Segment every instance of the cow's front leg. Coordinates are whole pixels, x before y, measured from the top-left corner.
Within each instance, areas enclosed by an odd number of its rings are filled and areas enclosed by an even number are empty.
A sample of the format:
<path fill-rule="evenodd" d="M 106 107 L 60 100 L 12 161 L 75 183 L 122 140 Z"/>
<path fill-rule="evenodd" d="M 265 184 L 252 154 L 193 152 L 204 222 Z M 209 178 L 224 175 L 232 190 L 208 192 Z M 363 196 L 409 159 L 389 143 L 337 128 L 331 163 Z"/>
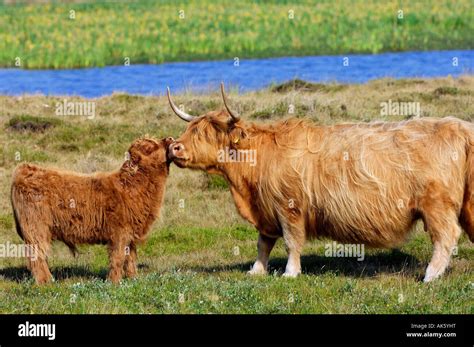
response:
<path fill-rule="evenodd" d="M 267 273 L 268 262 L 270 253 L 274 246 L 277 238 L 273 238 L 266 236 L 259 232 L 258 245 L 257 243 L 258 253 L 257 259 L 252 268 L 248 273 L 251 275 L 263 275 Z"/>
<path fill-rule="evenodd" d="M 300 226 L 297 224 L 287 224 L 283 226 L 283 236 L 285 243 L 286 249 L 288 253 L 288 260 L 285 271 L 283 275 L 285 277 L 297 277 L 301 272 L 301 254 L 305 241 L 305 232 L 304 227 Z"/>

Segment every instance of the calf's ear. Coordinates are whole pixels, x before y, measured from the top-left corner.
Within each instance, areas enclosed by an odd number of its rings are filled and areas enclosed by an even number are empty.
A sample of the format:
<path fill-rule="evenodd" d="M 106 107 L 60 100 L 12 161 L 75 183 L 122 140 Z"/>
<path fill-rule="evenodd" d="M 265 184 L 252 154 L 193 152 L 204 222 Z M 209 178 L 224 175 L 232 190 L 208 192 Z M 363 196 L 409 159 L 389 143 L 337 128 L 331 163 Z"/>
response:
<path fill-rule="evenodd" d="M 143 155 L 147 156 L 151 154 L 160 147 L 159 143 L 158 143 L 154 141 L 142 141 L 138 147 L 136 148 L 138 153 Z"/>
<path fill-rule="evenodd" d="M 163 142 L 166 148 L 167 150 L 168 148 L 171 144 L 175 142 L 175 139 L 172 137 L 168 137 L 164 139 L 163 138 Z"/>
<path fill-rule="evenodd" d="M 131 149 L 129 152 L 129 160 L 131 165 L 135 166 L 139 164 L 141 162 L 142 158 L 142 154 L 140 153 L 136 150 Z"/>

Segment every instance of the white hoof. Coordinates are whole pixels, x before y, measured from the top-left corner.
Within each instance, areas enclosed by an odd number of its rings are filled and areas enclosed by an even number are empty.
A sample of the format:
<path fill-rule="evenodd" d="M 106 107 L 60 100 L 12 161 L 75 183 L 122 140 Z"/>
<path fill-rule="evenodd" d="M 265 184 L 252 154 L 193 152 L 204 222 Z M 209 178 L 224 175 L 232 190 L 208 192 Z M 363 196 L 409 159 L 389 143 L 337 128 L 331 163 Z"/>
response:
<path fill-rule="evenodd" d="M 267 273 L 267 271 L 263 270 L 256 270 L 252 269 L 247 272 L 247 274 L 254 276 L 255 275 L 266 275 Z"/>
<path fill-rule="evenodd" d="M 254 264 L 251 270 L 247 272 L 250 275 L 266 275 L 267 273 L 266 269 L 260 264 Z"/>
<path fill-rule="evenodd" d="M 431 282 L 437 278 L 438 277 L 425 275 L 424 279 L 423 280 L 424 284 L 425 283 Z"/>
<path fill-rule="evenodd" d="M 425 276 L 423 280 L 423 282 L 427 283 L 432 281 L 438 278 L 442 275 L 444 271 L 440 271 L 435 269 L 433 266 L 429 265 L 426 270 Z"/>
<path fill-rule="evenodd" d="M 282 276 L 288 278 L 295 278 L 301 273 L 297 272 L 290 272 L 286 271 Z"/>

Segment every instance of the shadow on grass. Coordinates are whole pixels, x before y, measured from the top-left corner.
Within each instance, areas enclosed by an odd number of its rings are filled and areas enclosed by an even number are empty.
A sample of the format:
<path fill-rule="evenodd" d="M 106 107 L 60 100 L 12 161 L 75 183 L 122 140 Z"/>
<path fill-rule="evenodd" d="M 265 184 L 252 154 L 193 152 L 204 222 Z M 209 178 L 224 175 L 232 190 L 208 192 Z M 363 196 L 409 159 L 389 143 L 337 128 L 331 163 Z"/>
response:
<path fill-rule="evenodd" d="M 318 275 L 329 273 L 354 277 L 373 277 L 382 274 L 389 274 L 402 273 L 420 280 L 421 276 L 420 272 L 424 272 L 425 263 L 420 263 L 416 257 L 398 250 L 372 255 L 366 255 L 363 261 L 359 261 L 355 258 L 347 258 L 327 257 L 319 255 L 307 255 L 301 257 L 302 271 L 303 274 Z M 236 264 L 226 265 L 222 265 L 211 267 L 192 267 L 193 271 L 209 273 L 215 272 L 238 271 L 247 272 L 251 267 L 254 262 L 245 262 Z M 278 257 L 278 258 L 270 258 L 269 267 L 269 273 L 276 271 L 282 273 L 285 269 L 287 258 Z"/>
<path fill-rule="evenodd" d="M 60 281 L 65 280 L 71 278 L 80 277 L 88 279 L 100 279 L 105 280 L 107 275 L 107 269 L 94 271 L 87 267 L 83 266 L 61 266 L 51 268 L 52 275 L 56 281 Z M 0 276 L 8 280 L 20 282 L 34 278 L 31 273 L 26 266 L 20 266 L 18 267 L 9 267 L 0 269 Z"/>
<path fill-rule="evenodd" d="M 354 277 L 370 278 L 382 274 L 391 274 L 402 273 L 408 276 L 421 280 L 425 265 L 424 263 L 420 263 L 416 257 L 398 250 L 381 253 L 374 255 L 366 255 L 364 261 L 359 261 L 355 258 L 345 258 L 327 257 L 319 255 L 310 255 L 302 256 L 301 261 L 303 274 L 312 275 L 320 275 L 330 273 Z M 109 269 L 93 270 L 85 266 L 59 266 L 51 269 L 53 275 L 56 281 L 60 281 L 72 278 L 101 279 L 105 281 Z M 254 262 L 247 262 L 227 265 L 212 266 L 208 267 L 204 266 L 192 267 L 189 269 L 197 272 L 208 273 L 235 271 L 247 272 L 251 267 Z M 8 280 L 19 282 L 32 279 L 30 271 L 24 266 L 22 267 L 8 267 L 0 270 L 0 276 Z M 275 271 L 282 273 L 285 269 L 287 258 L 281 257 L 270 259 L 269 269 L 270 274 Z M 149 266 L 145 264 L 138 264 L 139 269 L 149 270 Z"/>

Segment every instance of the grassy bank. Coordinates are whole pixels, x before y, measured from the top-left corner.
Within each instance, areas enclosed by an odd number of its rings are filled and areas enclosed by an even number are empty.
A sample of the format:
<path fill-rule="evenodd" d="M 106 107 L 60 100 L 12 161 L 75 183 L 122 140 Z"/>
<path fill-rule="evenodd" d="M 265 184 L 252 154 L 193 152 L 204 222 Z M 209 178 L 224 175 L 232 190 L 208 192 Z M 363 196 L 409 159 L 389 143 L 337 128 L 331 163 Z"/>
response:
<path fill-rule="evenodd" d="M 325 239 L 308 243 L 302 257 L 303 275 L 296 279 L 281 278 L 286 259 L 283 243 L 279 240 L 270 260 L 271 276 L 255 278 L 247 276 L 246 272 L 256 257 L 257 232 L 239 217 L 224 182 L 199 172 L 186 171 L 172 165 L 161 218 L 154 226 L 147 243 L 139 248 L 139 276 L 133 280 L 124 280 L 121 286 L 114 286 L 104 281 L 107 270 L 107 255 L 104 246 L 81 246 L 79 255 L 75 260 L 61 242 L 54 245 L 50 263 L 56 282 L 43 288 L 35 286 L 21 258 L 0 258 L 0 313 L 127 313 L 131 312 L 182 313 L 472 313 L 474 246 L 463 234 L 449 271 L 443 278 L 430 284 L 421 284 L 420 279 L 431 256 L 431 242 L 420 224 L 409 242 L 399 250 L 368 250 L 364 261 L 359 262 L 352 258 L 329 258 L 324 256 Z M 187 125 L 172 114 L 164 97 L 145 97 L 117 94 L 95 100 L 97 116 L 93 119 L 79 116 L 55 116 L 54 105 L 61 97 L 28 96 L 16 97 L 0 96 L 0 244 L 21 242 L 14 229 L 9 199 L 9 191 L 12 171 L 19 161 L 33 161 L 44 165 L 86 172 L 116 169 L 122 161 L 128 146 L 134 138 L 147 134 L 159 137 L 179 135 Z M 401 120 L 404 116 L 380 116 L 380 103 L 388 101 L 419 101 L 423 116 L 438 117 L 452 115 L 474 122 L 474 76 L 464 76 L 458 79 L 379 80 L 363 85 L 330 85 L 291 83 L 260 91 L 241 95 L 230 94 L 232 104 L 241 109 L 243 118 L 263 122 L 287 117 L 290 104 L 295 106 L 295 117 L 308 117 L 320 124 L 331 124 L 344 121 Z M 210 95 L 176 95 L 176 102 L 185 105 L 187 111 L 196 115 L 222 106 L 218 93 Z M 180 199 L 184 199 L 184 208 L 180 208 Z M 79 102 L 80 98 L 67 98 Z"/>
<path fill-rule="evenodd" d="M 300 1 L 296 2 L 278 1 L 214 1 L 206 0 L 178 3 L 171 1 L 139 1 L 135 3 L 81 3 L 38 5 L 0 5 L 0 66 L 13 67 L 18 56 L 23 68 L 61 68 L 118 65 L 124 64 L 128 56 L 131 64 L 176 61 L 246 58 L 297 55 L 314 55 L 364 53 L 377 53 L 387 51 L 461 49 L 473 48 L 474 17 L 471 0 L 440 0 L 435 3 L 421 0 L 406 2 L 401 6 L 399 1 L 349 0 L 341 1 L 336 4 L 332 1 Z"/>

